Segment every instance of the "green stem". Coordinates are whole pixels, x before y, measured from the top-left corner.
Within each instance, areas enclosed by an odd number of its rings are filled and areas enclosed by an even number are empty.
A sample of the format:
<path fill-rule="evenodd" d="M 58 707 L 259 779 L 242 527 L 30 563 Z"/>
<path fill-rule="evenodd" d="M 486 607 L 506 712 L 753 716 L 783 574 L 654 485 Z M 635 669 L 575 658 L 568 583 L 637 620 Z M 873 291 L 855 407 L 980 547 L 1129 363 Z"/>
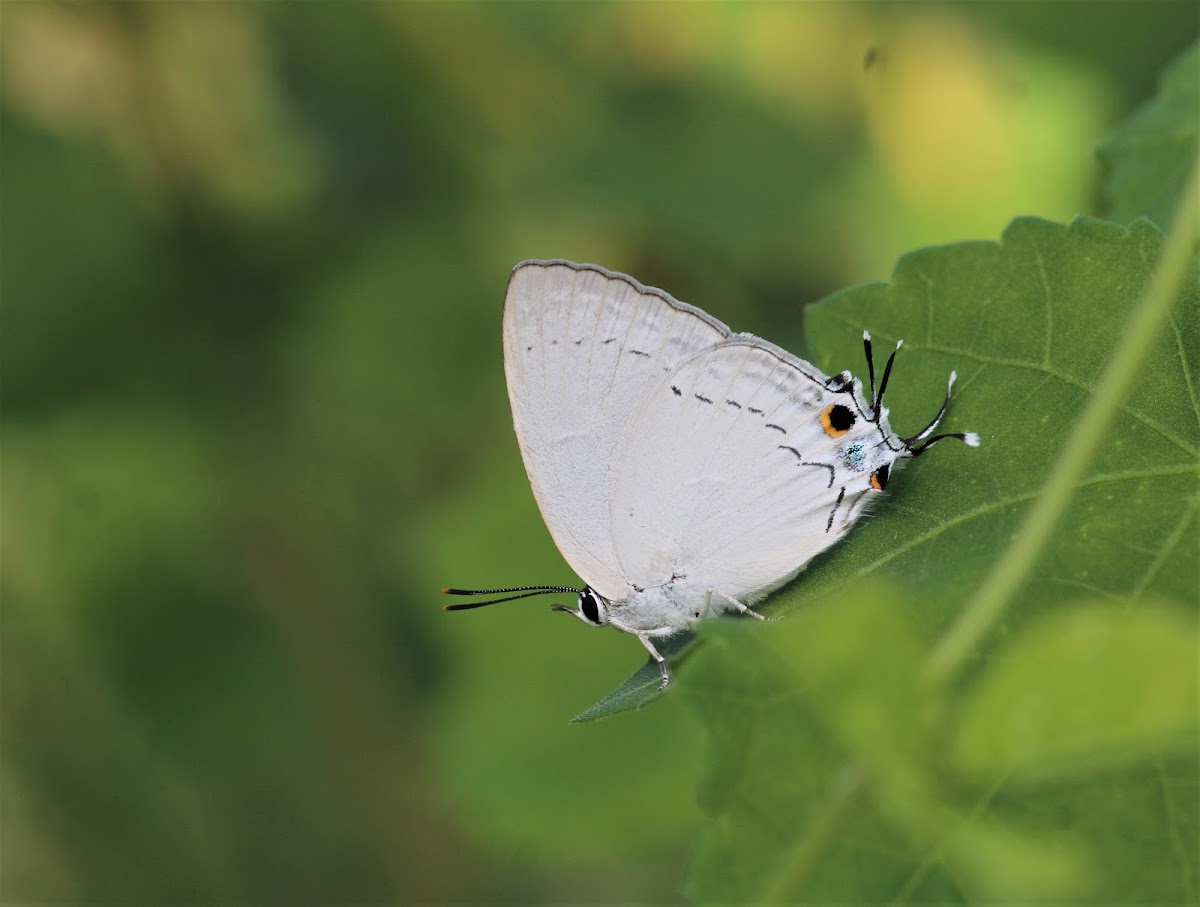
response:
<path fill-rule="evenodd" d="M 1122 339 L 1095 389 L 1092 399 L 1076 425 L 1041 494 L 1008 549 L 984 581 L 977 595 L 935 648 L 927 665 L 927 677 L 935 683 L 947 683 L 971 656 L 995 624 L 1040 557 L 1080 480 L 1104 441 L 1145 360 L 1162 331 L 1186 277 L 1191 271 L 1197 236 L 1197 213 L 1200 209 L 1200 169 L 1194 167 L 1173 226 L 1150 281 L 1126 327 Z"/>

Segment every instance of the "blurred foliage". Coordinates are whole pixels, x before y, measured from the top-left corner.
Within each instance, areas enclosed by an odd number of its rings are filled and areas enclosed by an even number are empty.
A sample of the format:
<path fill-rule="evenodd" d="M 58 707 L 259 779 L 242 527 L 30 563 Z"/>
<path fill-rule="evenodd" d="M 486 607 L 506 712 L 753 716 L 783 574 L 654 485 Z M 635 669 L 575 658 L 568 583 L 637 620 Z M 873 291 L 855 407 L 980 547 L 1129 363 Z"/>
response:
<path fill-rule="evenodd" d="M 802 349 L 801 305 L 851 284 L 888 276 L 896 257 L 923 244 L 995 237 L 1017 213 L 1064 220 L 1100 211 L 1090 147 L 1153 89 L 1160 66 L 1196 37 L 1193 3 L 898 5 L 803 4 L 5 3 L 0 33 L 0 423 L 1 459 L 0 902 L 673 902 L 702 814 L 693 802 L 702 749 L 682 696 L 598 725 L 565 724 L 641 657 L 637 644 L 517 605 L 464 618 L 442 615 L 434 594 L 440 586 L 572 581 L 540 522 L 513 441 L 500 361 L 499 316 L 506 273 L 519 258 L 564 256 L 617 267 L 794 349 Z M 878 551 L 889 517 L 927 500 L 916 469 L 863 545 Z M 1001 798 L 1017 829 L 1035 823 L 1028 800 Z M 855 339 L 845 332 L 812 345 L 838 362 Z M 944 362 L 913 363 L 914 401 Z M 1097 314 L 1086 328 L 1117 329 Z"/>
<path fill-rule="evenodd" d="M 1149 217 L 1165 229 L 1169 225 L 1188 177 L 1200 151 L 1200 46 L 1193 45 L 1164 71 L 1159 92 L 1100 145 L 1099 154 L 1106 171 L 1103 186 L 1107 217 L 1120 222 L 1127 222 L 1141 216 Z"/>

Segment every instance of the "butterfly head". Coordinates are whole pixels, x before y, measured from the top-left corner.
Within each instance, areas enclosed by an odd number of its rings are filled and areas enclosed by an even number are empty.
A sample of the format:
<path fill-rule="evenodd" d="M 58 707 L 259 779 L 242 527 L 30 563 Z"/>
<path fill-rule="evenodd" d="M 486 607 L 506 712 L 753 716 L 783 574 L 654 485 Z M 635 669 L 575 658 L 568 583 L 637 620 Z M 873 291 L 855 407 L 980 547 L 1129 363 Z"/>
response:
<path fill-rule="evenodd" d="M 573 615 L 590 626 L 599 627 L 606 626 L 609 622 L 607 606 L 604 600 L 589 586 L 580 591 L 576 607 L 557 604 L 551 606 L 553 610 L 565 612 Z"/>

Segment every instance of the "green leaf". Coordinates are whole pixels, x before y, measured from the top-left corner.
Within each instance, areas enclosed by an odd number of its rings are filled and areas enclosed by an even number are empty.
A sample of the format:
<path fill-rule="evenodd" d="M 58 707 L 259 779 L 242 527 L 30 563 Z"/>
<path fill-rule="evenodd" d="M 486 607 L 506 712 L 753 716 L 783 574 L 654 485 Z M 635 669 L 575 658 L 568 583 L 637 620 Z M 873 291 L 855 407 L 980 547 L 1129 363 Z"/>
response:
<path fill-rule="evenodd" d="M 938 788 L 934 765 L 939 692 L 922 683 L 920 669 L 928 648 L 915 627 L 912 602 L 870 583 L 831 597 L 778 625 L 763 627 L 728 620 L 703 627 L 711 642 L 681 684 L 712 740 L 712 768 L 703 785 L 702 802 L 717 818 L 702 837 L 693 862 L 689 894 L 700 902 L 826 903 L 843 900 L 850 891 L 866 902 L 882 902 L 907 892 L 924 900 L 946 899 L 948 878 L 978 898 L 989 900 L 1060 897 L 1079 888 L 1084 863 L 1071 848 L 1058 848 L 993 818 L 976 815 Z M 834 770 L 847 755 L 853 767 L 839 773 Z M 873 866 L 855 865 L 869 849 Z"/>
<path fill-rule="evenodd" d="M 625 711 L 640 708 L 666 692 L 662 687 L 662 675 L 657 663 L 648 657 L 646 662 L 625 681 L 601 700 L 571 719 L 571 723 L 587 722 Z M 685 632 L 671 637 L 657 644 L 658 650 L 672 666 L 678 667 L 685 653 L 691 649 L 696 640 L 695 634 Z"/>
<path fill-rule="evenodd" d="M 1196 674 L 1200 651 L 1195 620 L 1174 609 L 1118 610 L 1111 606 L 1096 606 L 1048 616 L 1022 634 L 978 681 L 967 697 L 951 756 L 956 767 L 965 774 L 986 778 L 1016 775 L 1058 775 L 1115 761 L 1132 761 L 1168 748 L 1186 750 L 1196 740 L 1198 708 Z"/>
<path fill-rule="evenodd" d="M 762 627 L 754 646 L 705 643 L 680 674 L 709 733 L 713 751 L 700 802 L 714 816 L 691 865 L 688 892 L 700 902 L 754 902 L 768 893 L 790 902 L 927 902 L 959 899 L 1043 900 L 1102 893 L 1109 903 L 1188 903 L 1195 899 L 1195 754 L 1071 776 L 1033 793 L 1002 778 L 954 785 L 945 764 L 948 745 L 959 738 L 948 703 L 918 683 L 913 640 L 932 639 L 957 617 L 1039 493 L 1148 279 L 1163 241 L 1145 220 L 1126 228 L 1086 219 L 1066 226 L 1022 218 L 1009 227 L 1000 243 L 967 243 L 918 251 L 901 260 L 891 282 L 847 289 L 809 311 L 808 334 L 821 368 L 835 372 L 852 362 L 864 327 L 882 344 L 906 338 L 889 391 L 894 424 L 901 433 L 921 426 L 950 368 L 960 372 L 949 428 L 977 430 L 984 444 L 975 451 L 946 443 L 896 477 L 872 516 L 772 601 L 768 611 L 829 614 L 827 627 L 812 619 L 807 651 L 782 624 Z M 1136 385 L 1016 600 L 972 667 L 978 678 L 989 678 L 994 646 L 1060 609 L 1065 597 L 1121 598 L 1134 621 L 1145 595 L 1195 610 L 1200 577 L 1195 555 L 1200 535 L 1197 451 L 1200 447 L 1200 302 L 1193 272 Z M 871 596 L 867 583 L 885 583 L 896 602 L 910 601 L 903 622 L 881 611 L 868 620 L 853 602 Z M 1137 723 L 1109 732 L 1131 752 L 1147 753 L 1154 727 Z M 866 774 L 866 792 L 850 798 L 837 778 L 847 759 Z M 1113 657 L 1109 687 L 1136 684 L 1127 675 L 1138 655 Z M 1048 668 L 1037 660 L 1007 669 L 1037 681 Z M 1115 720 L 1130 716 L 1119 700 L 1109 705 Z"/>
<path fill-rule="evenodd" d="M 1164 70 L 1157 95 L 1140 108 L 1101 143 L 1097 152 L 1105 171 L 1102 187 L 1106 213 L 1113 220 L 1126 223 L 1145 215 L 1165 229 L 1178 202 L 1189 174 L 1197 159 L 1200 118 L 1200 44 L 1194 44 Z"/>
<path fill-rule="evenodd" d="M 979 450 L 944 444 L 897 475 L 872 517 L 780 597 L 785 609 L 817 591 L 878 572 L 927 597 L 920 612 L 927 627 L 939 631 L 954 617 L 998 552 L 1009 542 L 1029 504 L 1036 498 L 1094 383 L 1115 347 L 1162 246 L 1161 236 L 1145 221 L 1124 229 L 1084 218 L 1065 226 L 1025 217 L 1010 224 L 1000 243 L 967 243 L 920 250 L 901 259 L 890 285 L 873 284 L 838 293 L 809 313 L 809 335 L 822 368 L 845 367 L 857 349 L 856 335 L 868 326 L 881 344 L 905 338 L 889 390 L 893 424 L 901 433 L 920 427 L 951 368 L 960 374 L 948 428 L 977 430 L 983 441 Z M 1117 596 L 1154 592 L 1170 600 L 1195 601 L 1197 590 L 1197 452 L 1200 448 L 1200 326 L 1197 287 L 1193 276 L 1100 454 L 1072 500 L 1069 510 L 1007 624 L 1061 603 L 1065 591 Z"/>
<path fill-rule="evenodd" d="M 794 685 L 802 686 L 807 696 L 813 697 L 845 749 L 863 755 L 876 772 L 905 771 L 921 758 L 925 737 L 918 732 L 922 724 L 920 667 L 927 647 L 909 614 L 900 608 L 889 594 L 871 585 L 858 585 L 851 594 L 844 593 L 834 604 L 804 608 L 797 616 L 766 628 L 762 643 L 786 665 Z M 692 686 L 702 685 L 715 679 L 695 677 Z M 865 666 L 863 656 L 878 655 Z"/>
<path fill-rule="evenodd" d="M 687 887 L 688 895 L 699 902 L 749 903 L 758 899 L 781 870 L 785 856 L 815 812 L 844 757 L 812 711 L 806 708 L 790 667 L 766 642 L 780 625 L 761 627 L 732 619 L 701 626 L 706 644 L 698 646 L 688 670 L 678 680 L 679 689 L 692 706 L 709 739 L 706 771 L 699 788 L 700 806 L 713 817 L 693 852 Z M 873 836 L 884 832 L 876 821 L 869 830 Z"/>

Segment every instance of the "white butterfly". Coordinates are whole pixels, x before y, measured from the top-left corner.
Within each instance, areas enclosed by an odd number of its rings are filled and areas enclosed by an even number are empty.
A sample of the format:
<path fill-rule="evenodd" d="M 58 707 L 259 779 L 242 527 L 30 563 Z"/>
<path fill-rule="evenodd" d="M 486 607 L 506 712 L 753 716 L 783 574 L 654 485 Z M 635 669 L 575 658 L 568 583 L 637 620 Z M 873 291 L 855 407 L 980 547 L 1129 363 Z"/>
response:
<path fill-rule="evenodd" d="M 704 312 L 622 274 L 589 264 L 532 260 L 517 264 L 508 283 L 503 326 L 505 368 L 516 433 L 531 486 L 547 526 L 564 559 L 586 583 L 574 607 L 553 605 L 592 626 L 611 626 L 636 636 L 660 667 L 663 688 L 669 683 L 668 667 L 652 641 L 685 630 L 706 617 L 732 610 L 761 618 L 749 606 L 795 577 L 814 556 L 842 538 L 861 514 L 870 495 L 884 491 L 893 466 L 950 436 L 977 447 L 978 435 L 964 432 L 931 436 L 949 405 L 950 389 L 936 417 L 918 435 L 902 439 L 891 430 L 882 402 L 896 351 L 892 351 L 876 389 L 870 334 L 863 332 L 871 393 L 847 372 L 829 377 L 809 363 L 758 337 L 737 333 Z M 516 594 L 491 601 L 450 605 L 446 610 L 464 610 L 550 592 L 577 592 L 568 586 L 528 586 L 493 590 L 443 590 L 452 595 Z"/>

